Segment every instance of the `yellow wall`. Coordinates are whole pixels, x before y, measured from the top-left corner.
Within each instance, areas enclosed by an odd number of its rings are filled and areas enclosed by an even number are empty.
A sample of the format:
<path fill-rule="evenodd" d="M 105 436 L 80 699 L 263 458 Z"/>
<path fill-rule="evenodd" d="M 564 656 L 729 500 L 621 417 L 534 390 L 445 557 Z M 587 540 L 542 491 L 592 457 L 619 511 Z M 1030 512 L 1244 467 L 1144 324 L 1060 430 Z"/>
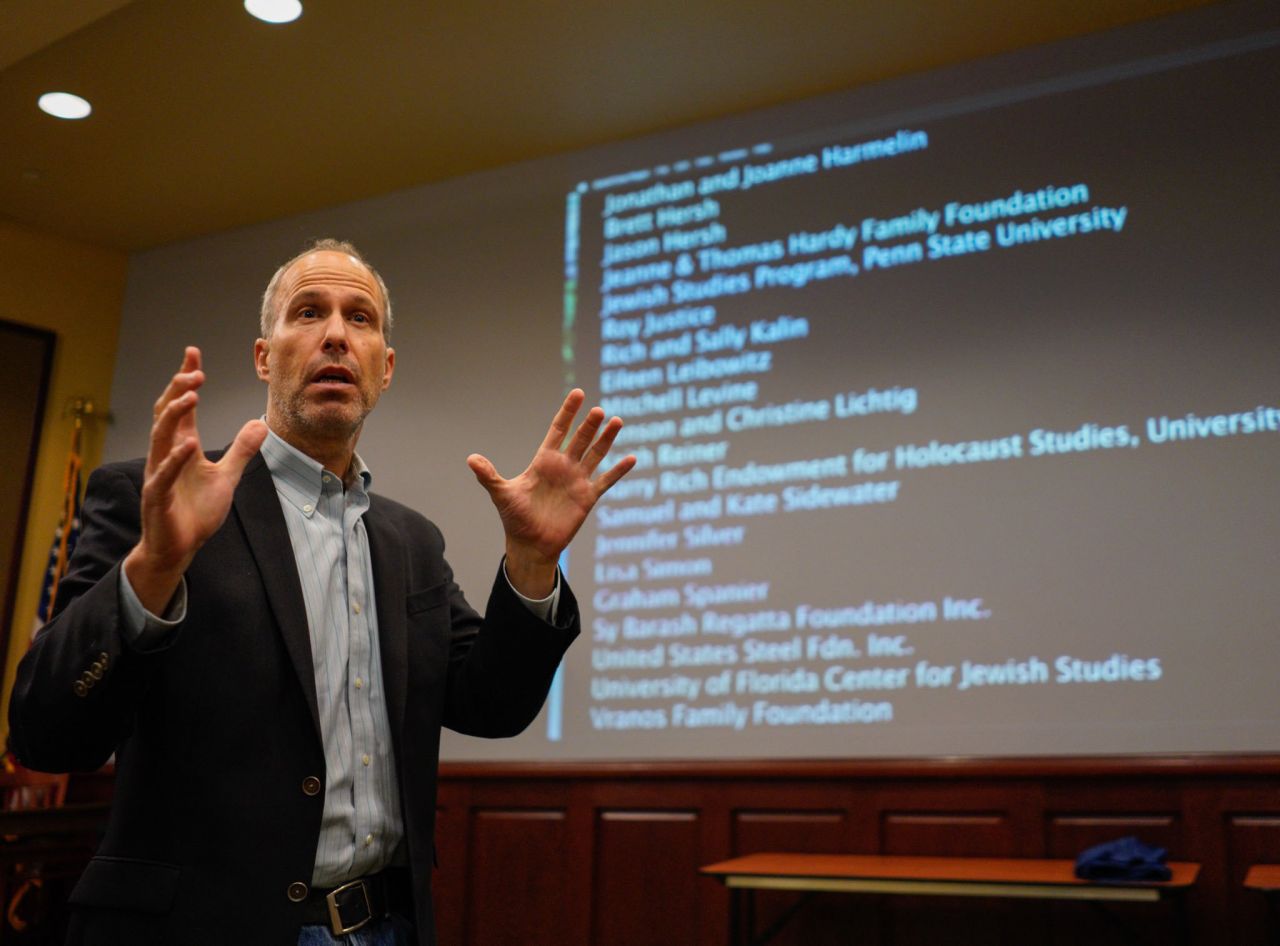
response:
<path fill-rule="evenodd" d="M 40 442 L 3 683 L 3 716 L 0 733 L 7 734 L 7 707 L 15 665 L 25 651 L 36 609 L 50 544 L 58 522 L 62 497 L 62 477 L 73 421 L 64 415 L 64 407 L 74 397 L 88 397 L 104 410 L 108 407 L 126 279 L 127 256 L 123 253 L 38 233 L 0 220 L 0 318 L 53 331 L 57 336 L 45 421 L 40 433 Z M 102 425 L 89 423 L 82 443 L 87 470 L 100 461 Z"/>

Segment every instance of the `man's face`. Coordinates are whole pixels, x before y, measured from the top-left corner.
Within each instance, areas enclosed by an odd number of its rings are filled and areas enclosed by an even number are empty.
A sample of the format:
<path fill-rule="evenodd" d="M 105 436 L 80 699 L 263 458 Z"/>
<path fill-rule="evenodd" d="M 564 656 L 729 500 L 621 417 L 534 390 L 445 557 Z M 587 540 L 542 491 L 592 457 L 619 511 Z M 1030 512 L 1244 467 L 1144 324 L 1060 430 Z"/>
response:
<path fill-rule="evenodd" d="M 295 262 L 283 275 L 276 294 L 277 312 L 271 337 L 255 342 L 255 363 L 258 376 L 269 385 L 268 424 L 286 439 L 336 441 L 357 435 L 363 421 L 392 380 L 395 351 L 387 346 L 383 332 L 386 305 L 376 281 L 364 265 L 345 253 L 319 250 Z"/>

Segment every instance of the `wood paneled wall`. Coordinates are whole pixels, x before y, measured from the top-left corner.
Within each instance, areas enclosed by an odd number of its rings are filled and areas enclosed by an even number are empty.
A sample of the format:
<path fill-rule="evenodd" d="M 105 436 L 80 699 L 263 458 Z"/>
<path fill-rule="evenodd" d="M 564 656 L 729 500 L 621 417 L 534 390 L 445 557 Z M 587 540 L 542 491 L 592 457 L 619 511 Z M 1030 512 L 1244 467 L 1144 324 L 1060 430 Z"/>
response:
<path fill-rule="evenodd" d="M 733 856 L 766 850 L 934 855 L 1074 858 L 1084 847 L 1129 834 L 1167 848 L 1171 859 L 1199 861 L 1204 868 L 1188 903 L 1194 942 L 1211 946 L 1265 943 L 1267 914 L 1263 897 L 1242 887 L 1243 874 L 1255 862 L 1280 862 L 1280 757 L 1184 757 L 1135 760 L 929 761 L 866 763 L 507 765 L 445 764 L 439 795 L 437 917 L 443 946 L 701 946 L 728 942 L 729 896 L 718 882 L 699 876 L 698 866 Z M 1126 926 L 1143 944 L 1173 941 L 1175 917 L 1164 905 L 1119 905 L 1102 909 L 1084 903 L 1000 902 L 967 899 L 860 897 L 832 894 L 813 899 L 775 941 L 780 946 L 818 946 L 849 942 L 913 944 L 1106 944 L 1123 942 Z M 769 893 L 758 896 L 758 921 L 764 926 L 794 902 L 790 894 Z"/>

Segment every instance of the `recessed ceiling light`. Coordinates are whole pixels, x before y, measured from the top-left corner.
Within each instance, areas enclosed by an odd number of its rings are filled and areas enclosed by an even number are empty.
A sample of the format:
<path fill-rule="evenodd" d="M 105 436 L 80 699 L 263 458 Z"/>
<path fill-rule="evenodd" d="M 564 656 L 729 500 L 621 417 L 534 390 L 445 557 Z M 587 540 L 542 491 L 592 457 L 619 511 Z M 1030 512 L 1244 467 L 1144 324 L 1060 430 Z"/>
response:
<path fill-rule="evenodd" d="M 302 13 L 302 5 L 300 0 L 244 0 L 244 6 L 247 12 L 259 19 L 271 23 L 280 24 L 295 21 Z"/>
<path fill-rule="evenodd" d="M 88 116 L 92 110 L 90 103 L 82 97 L 67 92 L 49 92 L 40 96 L 38 103 L 40 109 L 52 116 L 64 119 L 82 119 Z"/>

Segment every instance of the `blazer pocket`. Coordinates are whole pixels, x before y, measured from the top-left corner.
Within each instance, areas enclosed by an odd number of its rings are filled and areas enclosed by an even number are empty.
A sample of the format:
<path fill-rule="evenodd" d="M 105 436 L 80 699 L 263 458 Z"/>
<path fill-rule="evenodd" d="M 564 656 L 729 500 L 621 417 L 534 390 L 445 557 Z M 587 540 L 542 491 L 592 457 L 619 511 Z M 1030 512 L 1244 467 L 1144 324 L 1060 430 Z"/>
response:
<path fill-rule="evenodd" d="M 78 906 L 119 909 L 160 915 L 170 912 L 176 895 L 181 870 L 179 866 L 143 860 L 99 856 L 91 859 L 82 876 L 69 897 L 69 903 Z"/>
<path fill-rule="evenodd" d="M 409 616 L 446 604 L 448 600 L 448 587 L 446 582 L 441 584 L 408 594 L 406 598 L 406 609 Z"/>

